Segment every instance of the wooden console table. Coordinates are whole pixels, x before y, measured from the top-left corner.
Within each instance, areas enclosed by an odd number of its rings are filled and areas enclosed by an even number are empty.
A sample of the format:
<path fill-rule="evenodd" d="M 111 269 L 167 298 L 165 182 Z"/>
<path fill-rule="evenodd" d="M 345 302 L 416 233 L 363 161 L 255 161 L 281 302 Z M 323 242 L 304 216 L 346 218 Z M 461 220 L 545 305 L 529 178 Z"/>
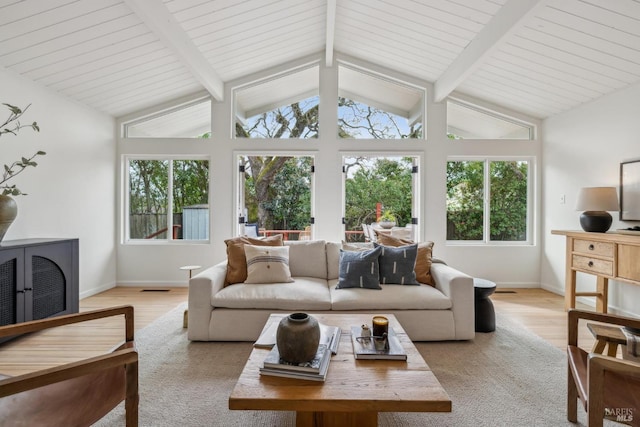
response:
<path fill-rule="evenodd" d="M 576 296 L 585 296 L 596 297 L 596 311 L 606 313 L 608 305 L 608 283 L 609 279 L 640 285 L 640 235 L 633 235 L 613 233 L 602 233 L 575 231 L 552 230 L 552 234 L 566 236 L 566 268 L 565 291 L 565 309 L 575 308 L 575 302 Z M 579 271 L 597 276 L 596 292 L 576 292 L 576 274 Z"/>

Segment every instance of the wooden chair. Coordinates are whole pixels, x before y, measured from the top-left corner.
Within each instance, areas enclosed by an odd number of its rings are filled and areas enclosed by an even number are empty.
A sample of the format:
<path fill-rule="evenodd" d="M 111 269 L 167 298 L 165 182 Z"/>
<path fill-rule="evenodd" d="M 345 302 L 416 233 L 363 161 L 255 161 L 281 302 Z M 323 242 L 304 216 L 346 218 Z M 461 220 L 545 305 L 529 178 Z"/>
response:
<path fill-rule="evenodd" d="M 570 422 L 577 422 L 577 402 L 579 398 L 588 414 L 588 427 L 602 426 L 604 417 L 626 424 L 640 426 L 640 362 L 619 359 L 614 357 L 593 353 L 588 353 L 578 346 L 578 328 L 580 319 L 633 328 L 640 328 L 640 319 L 635 319 L 609 314 L 605 314 L 574 309 L 568 312 L 568 386 L 567 417 Z"/>
<path fill-rule="evenodd" d="M 13 377 L 0 376 L 0 426 L 89 426 L 103 417 L 125 399 L 126 427 L 138 426 L 138 354 L 135 348 L 134 337 L 134 309 L 130 306 L 117 307 L 74 314 L 0 327 L 0 337 L 19 335 L 61 326 L 124 314 L 125 332 L 124 342 L 110 353 Z"/>

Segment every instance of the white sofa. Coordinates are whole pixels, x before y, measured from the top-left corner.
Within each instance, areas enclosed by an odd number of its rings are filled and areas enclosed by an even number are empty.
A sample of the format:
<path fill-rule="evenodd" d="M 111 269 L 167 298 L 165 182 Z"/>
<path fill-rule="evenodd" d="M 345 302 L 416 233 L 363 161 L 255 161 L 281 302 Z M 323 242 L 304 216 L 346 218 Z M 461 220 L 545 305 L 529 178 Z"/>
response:
<path fill-rule="evenodd" d="M 253 341 L 257 339 L 270 313 L 300 311 L 309 313 L 356 312 L 394 314 L 413 341 L 467 340 L 474 338 L 474 295 L 473 278 L 441 262 L 434 262 L 431 267 L 431 274 L 437 286 L 381 285 L 382 290 L 363 289 L 359 288 L 335 289 L 338 282 L 340 243 L 320 241 L 285 242 L 289 247 L 289 266 L 294 282 L 270 284 L 251 284 L 239 283 L 224 287 L 227 262 L 225 261 L 204 270 L 190 279 L 188 302 L 188 339 L 196 341 Z"/>

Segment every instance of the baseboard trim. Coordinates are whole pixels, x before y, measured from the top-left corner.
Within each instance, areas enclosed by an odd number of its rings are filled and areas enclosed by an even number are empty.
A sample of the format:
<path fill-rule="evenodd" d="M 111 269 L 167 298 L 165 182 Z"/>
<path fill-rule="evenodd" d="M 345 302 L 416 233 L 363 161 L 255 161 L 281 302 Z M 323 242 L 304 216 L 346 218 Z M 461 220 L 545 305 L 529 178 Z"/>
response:
<path fill-rule="evenodd" d="M 81 292 L 79 295 L 79 299 L 81 300 L 92 296 L 103 292 L 116 287 L 116 283 L 110 283 L 112 284 L 107 284 L 85 291 Z"/>
<path fill-rule="evenodd" d="M 183 281 L 168 282 L 148 281 L 135 281 L 131 282 L 118 282 L 117 287 L 134 287 L 155 288 L 178 287 L 188 287 L 188 284 Z"/>

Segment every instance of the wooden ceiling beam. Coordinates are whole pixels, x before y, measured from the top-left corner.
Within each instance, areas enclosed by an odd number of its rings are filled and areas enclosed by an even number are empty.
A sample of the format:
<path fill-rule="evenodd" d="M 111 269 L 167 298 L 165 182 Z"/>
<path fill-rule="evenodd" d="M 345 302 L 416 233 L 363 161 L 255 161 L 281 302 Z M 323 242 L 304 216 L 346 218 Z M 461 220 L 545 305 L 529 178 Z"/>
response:
<path fill-rule="evenodd" d="M 546 4 L 548 0 L 509 0 L 492 18 L 439 78 L 434 85 L 434 101 L 439 102 L 443 100 L 482 65 L 510 36 L 521 28 L 541 8 Z"/>
<path fill-rule="evenodd" d="M 128 6 L 162 42 L 180 58 L 183 64 L 216 100 L 222 101 L 224 97 L 224 83 L 208 61 L 198 49 L 177 21 L 160 0 L 123 0 Z"/>

